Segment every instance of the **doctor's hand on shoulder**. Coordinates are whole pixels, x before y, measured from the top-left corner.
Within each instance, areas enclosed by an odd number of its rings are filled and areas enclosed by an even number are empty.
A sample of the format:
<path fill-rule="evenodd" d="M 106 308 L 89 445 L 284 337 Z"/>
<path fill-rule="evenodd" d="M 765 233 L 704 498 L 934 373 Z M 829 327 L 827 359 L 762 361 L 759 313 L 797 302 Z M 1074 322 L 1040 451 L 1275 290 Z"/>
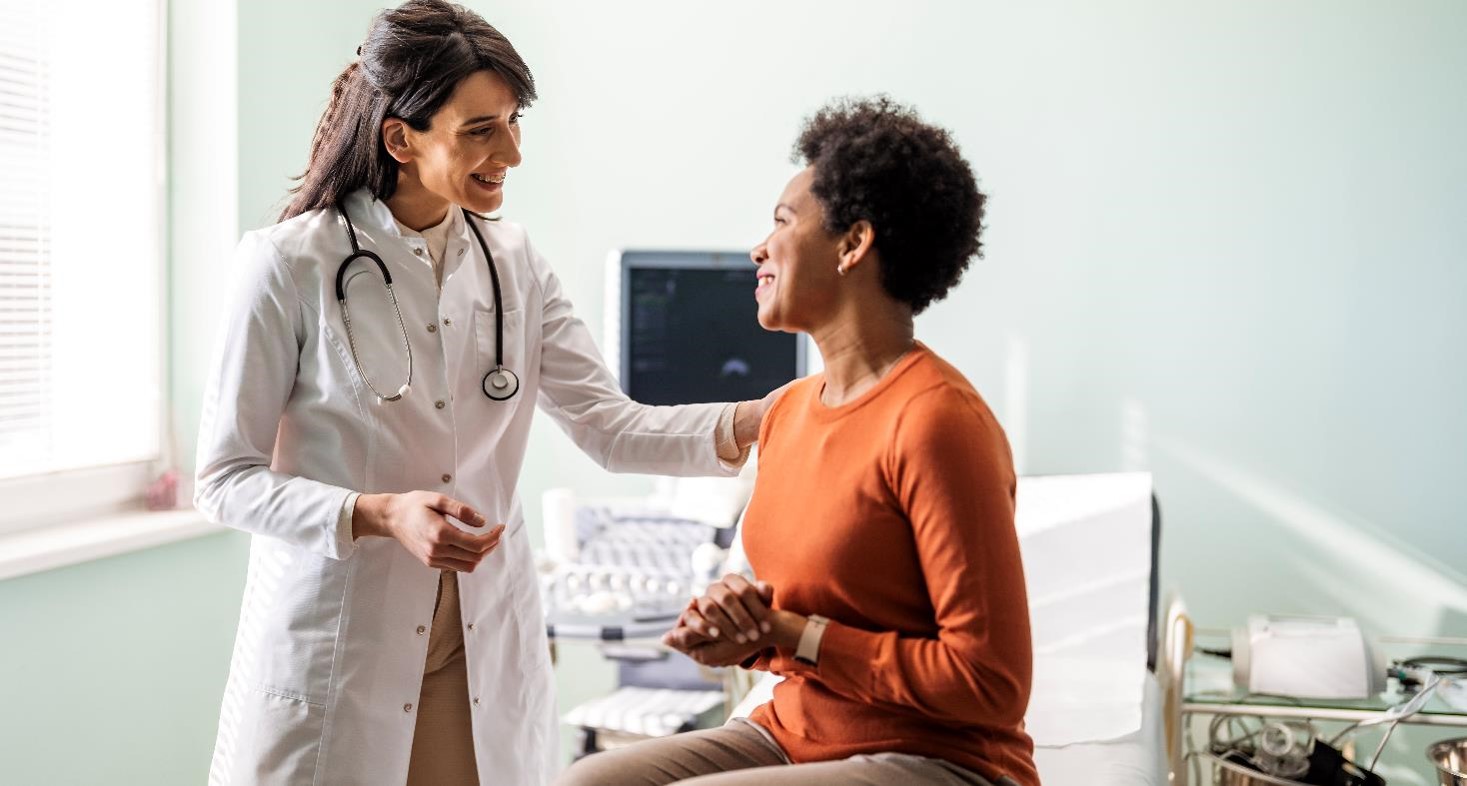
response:
<path fill-rule="evenodd" d="M 762 399 L 739 402 L 736 407 L 734 426 L 736 438 L 740 447 L 758 442 L 764 417 L 773 406 L 798 379 L 796 379 L 781 386 L 765 395 Z"/>
<path fill-rule="evenodd" d="M 450 516 L 473 528 L 482 529 L 487 525 L 487 519 L 467 504 L 439 493 L 416 491 L 400 494 L 363 494 L 358 497 L 352 517 L 353 539 L 369 536 L 388 537 L 397 540 L 409 553 L 429 567 L 472 573 L 480 562 L 498 546 L 505 528 L 503 524 L 482 532 L 466 532 L 447 520 Z"/>

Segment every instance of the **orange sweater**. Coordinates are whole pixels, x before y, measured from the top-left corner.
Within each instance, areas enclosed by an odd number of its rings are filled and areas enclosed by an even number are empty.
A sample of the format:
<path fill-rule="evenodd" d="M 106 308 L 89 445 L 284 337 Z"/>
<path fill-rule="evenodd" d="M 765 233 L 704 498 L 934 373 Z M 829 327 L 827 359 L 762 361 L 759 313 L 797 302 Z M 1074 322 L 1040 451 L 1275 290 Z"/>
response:
<path fill-rule="evenodd" d="M 1023 720 L 1031 687 L 1031 642 L 1025 586 L 1014 522 L 1015 477 L 1006 436 L 982 399 L 959 372 L 919 343 L 886 377 L 856 400 L 832 409 L 819 402 L 824 375 L 815 375 L 792 386 L 766 417 L 761 432 L 758 479 L 744 524 L 744 545 L 757 577 L 774 585 L 776 607 L 830 618 L 814 668 L 795 662 L 792 651 L 768 651 L 752 665 L 786 677 L 751 718 L 769 729 L 794 762 L 833 760 L 864 753 L 899 752 L 944 759 L 994 780 L 1006 775 L 1023 786 L 1039 785 Z"/>

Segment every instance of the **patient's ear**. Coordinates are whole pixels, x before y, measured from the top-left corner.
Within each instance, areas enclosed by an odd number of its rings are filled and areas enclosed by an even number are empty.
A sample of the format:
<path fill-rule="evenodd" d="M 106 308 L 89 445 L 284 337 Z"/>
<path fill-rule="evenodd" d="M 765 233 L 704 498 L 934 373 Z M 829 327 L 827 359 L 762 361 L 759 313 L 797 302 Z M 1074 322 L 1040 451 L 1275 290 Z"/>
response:
<path fill-rule="evenodd" d="M 875 230 L 871 223 L 864 218 L 855 222 L 840 238 L 838 242 L 839 267 L 847 274 L 869 256 L 874 246 Z"/>

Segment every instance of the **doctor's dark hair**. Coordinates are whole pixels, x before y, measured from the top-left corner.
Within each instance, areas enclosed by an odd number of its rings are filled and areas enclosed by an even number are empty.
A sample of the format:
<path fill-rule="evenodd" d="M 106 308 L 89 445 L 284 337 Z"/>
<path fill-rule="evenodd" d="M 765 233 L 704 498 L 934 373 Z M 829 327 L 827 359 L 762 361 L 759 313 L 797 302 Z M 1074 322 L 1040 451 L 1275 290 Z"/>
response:
<path fill-rule="evenodd" d="M 915 315 L 944 297 L 960 280 L 972 257 L 982 255 L 981 235 L 986 201 L 971 168 L 946 130 L 924 123 L 914 111 L 883 96 L 867 99 L 840 99 L 822 108 L 806 122 L 795 145 L 794 161 L 813 166 L 812 192 L 824 210 L 826 230 L 842 234 L 860 219 L 873 225 L 883 287 L 894 298 L 910 305 Z"/>
<path fill-rule="evenodd" d="M 460 81 L 478 71 L 491 71 L 503 78 L 525 109 L 537 98 L 531 72 L 506 37 L 471 10 L 442 0 L 409 0 L 396 8 L 383 11 L 374 18 L 364 43 L 358 50 L 359 60 L 348 66 L 333 82 L 329 104 L 315 130 L 307 168 L 279 220 L 285 220 L 308 211 L 333 205 L 358 188 L 368 187 L 377 199 L 388 199 L 396 189 L 399 165 L 387 152 L 380 133 L 383 121 L 390 117 L 400 118 L 416 131 L 428 130 L 431 117 L 444 105 Z"/>

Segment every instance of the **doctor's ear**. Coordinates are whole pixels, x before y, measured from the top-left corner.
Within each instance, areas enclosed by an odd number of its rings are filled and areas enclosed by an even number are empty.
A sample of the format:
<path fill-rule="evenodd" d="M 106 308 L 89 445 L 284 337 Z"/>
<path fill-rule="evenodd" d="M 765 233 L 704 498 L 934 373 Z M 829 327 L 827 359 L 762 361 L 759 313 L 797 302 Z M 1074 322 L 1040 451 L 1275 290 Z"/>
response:
<path fill-rule="evenodd" d="M 399 118 L 389 117 L 383 120 L 382 131 L 383 143 L 388 153 L 400 164 L 409 163 L 413 158 L 410 130 L 406 122 Z"/>

